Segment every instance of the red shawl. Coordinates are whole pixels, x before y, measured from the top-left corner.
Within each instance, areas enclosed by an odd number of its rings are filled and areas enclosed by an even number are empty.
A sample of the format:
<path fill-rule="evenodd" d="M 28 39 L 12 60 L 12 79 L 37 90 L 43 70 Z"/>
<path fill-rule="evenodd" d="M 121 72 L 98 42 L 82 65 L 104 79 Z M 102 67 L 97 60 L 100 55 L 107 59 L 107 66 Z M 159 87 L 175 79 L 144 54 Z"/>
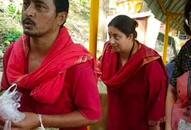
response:
<path fill-rule="evenodd" d="M 86 61 L 88 60 L 92 60 L 92 57 L 85 48 L 80 45 L 76 44 L 74 44 L 66 28 L 64 26 L 60 31 L 59 35 L 47 55 L 39 67 L 34 71 L 30 73 L 27 73 L 26 70 L 28 62 L 28 49 L 29 51 L 28 45 L 26 42 L 28 38 L 26 37 L 28 36 L 23 36 L 15 43 L 14 44 L 8 61 L 7 66 L 6 72 L 8 81 L 11 84 L 15 82 L 17 83 L 19 88 L 30 89 L 31 91 L 30 95 L 36 100 L 39 102 L 44 103 L 51 104 L 55 103 L 60 96 L 63 89 L 65 78 L 65 74 L 68 68 Z"/>
<path fill-rule="evenodd" d="M 102 75 L 102 79 L 105 83 L 105 84 L 110 86 L 114 86 L 116 87 L 121 85 L 119 84 L 122 84 L 131 77 L 136 74 L 137 71 L 144 65 L 155 60 L 159 59 L 160 57 L 158 54 L 158 53 L 142 44 L 140 44 L 140 49 L 129 59 L 128 63 L 126 63 L 118 72 L 118 54 L 114 51 L 109 43 L 107 43 L 105 44 L 104 53 L 102 59 L 101 58 L 103 64 L 101 66 Z M 137 58 L 132 58 L 135 57 Z"/>

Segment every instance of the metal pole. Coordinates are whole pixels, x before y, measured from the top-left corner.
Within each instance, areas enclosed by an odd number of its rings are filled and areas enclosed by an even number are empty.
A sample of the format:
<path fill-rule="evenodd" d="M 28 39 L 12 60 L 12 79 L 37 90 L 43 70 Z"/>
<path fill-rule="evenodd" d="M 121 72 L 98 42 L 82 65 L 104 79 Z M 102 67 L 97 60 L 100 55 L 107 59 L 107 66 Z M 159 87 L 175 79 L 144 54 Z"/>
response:
<path fill-rule="evenodd" d="M 166 65 L 167 63 L 168 52 L 169 40 L 169 34 L 168 36 L 170 29 L 170 21 L 171 17 L 168 13 L 166 16 L 166 26 L 165 30 L 164 43 L 163 57 L 163 61 Z"/>
<path fill-rule="evenodd" d="M 98 29 L 99 13 L 99 0 L 91 0 L 91 4 L 90 15 L 90 29 L 89 44 L 89 50 L 96 58 L 97 44 L 97 39 Z"/>

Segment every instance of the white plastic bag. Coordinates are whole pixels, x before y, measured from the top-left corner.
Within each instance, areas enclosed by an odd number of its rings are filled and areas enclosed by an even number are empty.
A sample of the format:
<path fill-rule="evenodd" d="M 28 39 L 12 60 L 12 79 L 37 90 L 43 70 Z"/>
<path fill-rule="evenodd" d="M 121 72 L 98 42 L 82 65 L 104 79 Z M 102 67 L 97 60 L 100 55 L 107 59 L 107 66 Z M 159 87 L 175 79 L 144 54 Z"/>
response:
<path fill-rule="evenodd" d="M 19 102 L 21 97 L 21 93 L 20 93 L 16 90 L 18 85 L 14 84 L 12 85 L 5 91 L 4 92 L 0 97 L 0 117 L 4 119 L 5 120 L 6 120 L 4 128 L 4 130 L 10 130 L 11 128 L 11 122 L 18 122 L 24 119 L 25 118 L 25 114 L 19 111 L 18 110 L 18 109 L 20 106 Z"/>
<path fill-rule="evenodd" d="M 178 124 L 178 130 L 191 130 L 191 123 L 186 121 L 183 119 L 181 119 Z"/>

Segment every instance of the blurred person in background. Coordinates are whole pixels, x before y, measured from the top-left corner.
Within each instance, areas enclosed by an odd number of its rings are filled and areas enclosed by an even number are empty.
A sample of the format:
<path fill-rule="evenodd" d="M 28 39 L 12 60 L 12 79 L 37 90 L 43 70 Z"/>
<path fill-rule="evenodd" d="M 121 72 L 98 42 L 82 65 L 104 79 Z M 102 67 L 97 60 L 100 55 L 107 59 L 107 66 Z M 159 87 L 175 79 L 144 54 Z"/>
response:
<path fill-rule="evenodd" d="M 174 69 L 173 71 L 172 78 L 171 78 L 167 93 L 166 108 L 166 119 L 167 117 L 166 124 L 166 130 L 184 130 L 191 129 L 191 95 L 190 97 L 191 91 L 191 45 L 191 41 L 190 39 L 181 47 L 180 51 L 175 59 Z M 185 11 L 184 13 L 185 19 L 184 26 L 185 32 L 189 35 L 191 35 L 191 1 L 188 1 L 185 7 Z"/>

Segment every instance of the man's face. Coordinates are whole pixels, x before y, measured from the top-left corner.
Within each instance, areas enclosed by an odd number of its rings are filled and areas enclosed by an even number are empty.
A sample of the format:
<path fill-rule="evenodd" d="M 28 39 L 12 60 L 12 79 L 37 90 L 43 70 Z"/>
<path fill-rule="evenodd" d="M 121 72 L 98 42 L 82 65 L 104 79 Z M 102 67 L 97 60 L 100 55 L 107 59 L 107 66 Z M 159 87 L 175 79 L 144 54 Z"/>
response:
<path fill-rule="evenodd" d="M 58 19 L 56 15 L 56 10 L 55 5 L 53 0 L 23 0 L 22 20 L 22 22 L 24 33 L 30 36 L 32 36 L 39 37 L 51 32 L 54 31 L 59 28 L 58 21 Z"/>

